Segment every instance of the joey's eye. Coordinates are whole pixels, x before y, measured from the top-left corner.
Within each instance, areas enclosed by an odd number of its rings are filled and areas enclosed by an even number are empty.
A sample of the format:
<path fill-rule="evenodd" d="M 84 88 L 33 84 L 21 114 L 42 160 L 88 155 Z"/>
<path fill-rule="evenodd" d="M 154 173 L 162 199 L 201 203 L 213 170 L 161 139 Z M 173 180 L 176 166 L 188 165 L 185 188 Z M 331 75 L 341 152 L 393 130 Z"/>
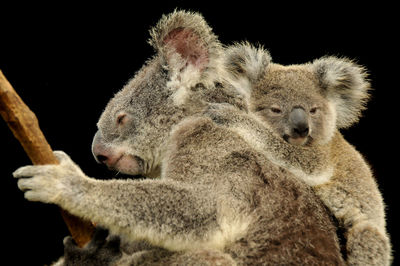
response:
<path fill-rule="evenodd" d="M 256 112 L 260 112 L 265 110 L 267 108 L 264 106 L 258 106 L 255 110 Z"/>
<path fill-rule="evenodd" d="M 279 107 L 275 106 L 272 106 L 270 109 L 272 113 L 277 114 L 283 113 L 282 112 L 282 111 Z"/>
<path fill-rule="evenodd" d="M 309 112 L 310 112 L 311 115 L 315 115 L 317 112 L 318 108 L 316 107 L 312 107 L 314 108 L 311 108 Z"/>
<path fill-rule="evenodd" d="M 119 125 L 123 125 L 126 121 L 127 117 L 125 113 L 121 114 L 120 113 L 117 117 L 117 124 Z"/>

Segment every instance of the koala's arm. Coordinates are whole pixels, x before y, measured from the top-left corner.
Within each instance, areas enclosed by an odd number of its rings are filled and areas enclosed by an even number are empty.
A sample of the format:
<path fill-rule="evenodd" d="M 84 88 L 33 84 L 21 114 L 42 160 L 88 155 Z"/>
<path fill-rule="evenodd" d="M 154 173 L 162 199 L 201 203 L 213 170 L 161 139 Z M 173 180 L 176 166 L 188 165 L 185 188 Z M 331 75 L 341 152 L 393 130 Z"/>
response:
<path fill-rule="evenodd" d="M 216 193 L 210 193 L 210 188 L 195 187 L 171 180 L 145 180 L 141 181 L 125 180 L 117 180 L 107 181 L 88 178 L 66 154 L 61 152 L 54 152 L 61 163 L 59 165 L 25 166 L 14 172 L 14 177 L 19 178 L 18 187 L 25 192 L 25 198 L 32 201 L 38 201 L 57 204 L 73 214 L 92 221 L 110 230 L 113 234 L 127 236 L 131 241 L 143 239 L 153 244 L 172 250 L 178 250 L 218 245 L 222 235 L 217 220 L 217 210 Z"/>
<path fill-rule="evenodd" d="M 284 168 L 290 171 L 295 175 L 299 177 L 314 175 L 320 175 L 330 169 L 330 165 L 326 163 L 329 158 L 329 154 L 323 146 L 309 149 L 292 145 L 284 141 L 281 137 L 276 135 L 268 126 L 265 122 L 261 121 L 259 117 L 254 114 L 242 112 L 226 104 L 214 104 L 204 113 L 208 116 L 216 123 L 233 131 L 240 135 L 244 140 L 259 152 L 267 157 L 271 161 Z M 310 159 L 304 160 L 299 160 L 299 156 Z"/>
<path fill-rule="evenodd" d="M 351 265 L 389 265 L 391 258 L 391 248 L 390 241 L 385 226 L 385 216 L 383 199 L 375 181 L 373 177 L 372 172 L 360 154 L 348 143 L 344 139 L 340 133 L 336 133 L 332 142 L 332 160 L 335 166 L 333 175 L 329 182 L 314 187 L 315 192 L 319 196 L 345 229 L 347 256 L 347 262 Z"/>

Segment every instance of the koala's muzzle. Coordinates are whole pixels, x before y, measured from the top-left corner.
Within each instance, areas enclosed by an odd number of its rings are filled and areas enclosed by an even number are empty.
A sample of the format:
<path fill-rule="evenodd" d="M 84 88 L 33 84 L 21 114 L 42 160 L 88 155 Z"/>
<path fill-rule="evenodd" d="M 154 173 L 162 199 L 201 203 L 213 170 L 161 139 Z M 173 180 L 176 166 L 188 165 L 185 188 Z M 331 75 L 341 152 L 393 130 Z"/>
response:
<path fill-rule="evenodd" d="M 122 173 L 132 175 L 138 175 L 143 173 L 143 167 L 144 163 L 142 159 L 136 156 L 134 156 L 128 153 L 126 147 L 120 146 L 115 146 L 107 144 L 101 134 L 99 130 L 95 136 L 92 143 L 92 151 L 93 155 L 98 163 L 105 164 L 109 169 L 116 170 Z"/>
<path fill-rule="evenodd" d="M 295 107 L 291 112 L 289 115 L 289 122 L 291 133 L 291 137 L 294 138 L 304 138 L 308 136 L 309 132 L 309 127 L 308 116 L 304 109 L 300 107 Z"/>

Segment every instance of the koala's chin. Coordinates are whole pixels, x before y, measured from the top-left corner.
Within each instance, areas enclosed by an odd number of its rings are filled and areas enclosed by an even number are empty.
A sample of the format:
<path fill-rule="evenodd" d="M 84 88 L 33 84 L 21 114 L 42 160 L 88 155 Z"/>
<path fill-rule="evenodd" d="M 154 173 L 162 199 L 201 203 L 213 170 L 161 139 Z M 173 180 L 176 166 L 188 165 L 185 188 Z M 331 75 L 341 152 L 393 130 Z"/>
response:
<path fill-rule="evenodd" d="M 118 158 L 112 165 L 107 165 L 110 170 L 115 170 L 121 173 L 129 175 L 139 175 L 143 174 L 143 161 L 140 157 L 124 154 Z"/>
<path fill-rule="evenodd" d="M 293 136 L 286 134 L 284 134 L 283 137 L 284 140 L 289 143 L 296 146 L 310 146 L 312 143 L 312 137 L 308 135 L 309 136 L 301 137 L 297 136 Z"/>

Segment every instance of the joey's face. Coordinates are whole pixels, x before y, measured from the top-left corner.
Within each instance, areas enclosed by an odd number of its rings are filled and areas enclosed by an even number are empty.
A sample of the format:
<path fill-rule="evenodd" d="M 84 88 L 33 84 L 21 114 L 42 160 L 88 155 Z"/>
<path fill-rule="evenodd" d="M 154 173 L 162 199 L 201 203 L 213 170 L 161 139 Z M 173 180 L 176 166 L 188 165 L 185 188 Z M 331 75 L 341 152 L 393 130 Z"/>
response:
<path fill-rule="evenodd" d="M 224 60 L 229 79 L 235 89 L 246 99 L 250 112 L 255 113 L 273 129 L 281 138 L 294 145 L 309 145 L 329 142 L 336 129 L 346 128 L 358 122 L 369 98 L 370 84 L 367 79 L 368 75 L 365 68 L 346 58 L 328 57 L 323 57 L 312 62 L 304 64 L 286 66 L 272 63 L 269 52 L 260 47 L 255 47 L 247 43 L 232 45 L 226 49 Z"/>
<path fill-rule="evenodd" d="M 291 70 L 286 68 L 268 72 L 269 77 L 258 83 L 254 89 L 251 98 L 251 110 L 255 113 L 264 121 L 280 136 L 286 141 L 291 144 L 308 146 L 316 144 L 323 144 L 330 140 L 334 132 L 335 126 L 335 111 L 331 104 L 319 93 L 318 85 L 310 75 L 300 69 Z"/>

